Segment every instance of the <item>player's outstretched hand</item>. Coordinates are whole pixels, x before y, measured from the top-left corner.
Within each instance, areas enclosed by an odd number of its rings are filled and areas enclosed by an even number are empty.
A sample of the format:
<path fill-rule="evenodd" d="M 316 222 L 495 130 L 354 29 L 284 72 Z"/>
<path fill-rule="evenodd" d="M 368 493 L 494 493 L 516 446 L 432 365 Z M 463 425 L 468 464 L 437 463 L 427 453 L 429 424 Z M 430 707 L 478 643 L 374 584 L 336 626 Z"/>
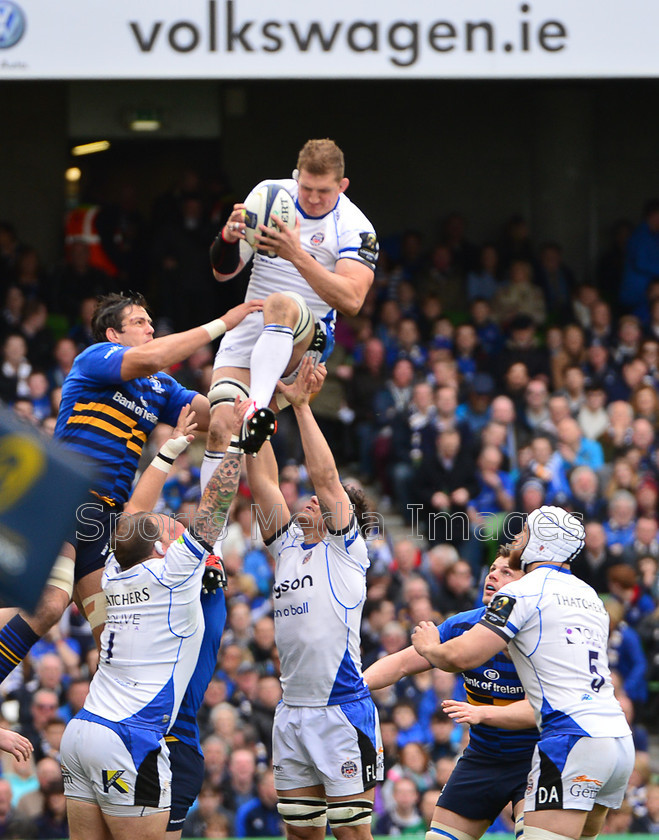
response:
<path fill-rule="evenodd" d="M 442 701 L 442 710 L 451 718 L 458 723 L 471 725 L 480 723 L 482 720 L 482 707 L 477 706 L 464 702 L 449 699 Z"/>
<path fill-rule="evenodd" d="M 250 399 L 242 400 L 237 396 L 234 402 L 233 410 L 231 434 L 240 437 L 242 432 L 243 423 L 247 412 L 251 404 Z"/>
<path fill-rule="evenodd" d="M 229 310 L 221 317 L 225 324 L 228 331 L 236 326 L 249 314 L 263 310 L 263 300 L 259 299 L 255 299 L 243 303 Z"/>
<path fill-rule="evenodd" d="M 198 425 L 196 421 L 196 412 L 192 409 L 190 404 L 186 404 L 181 410 L 178 417 L 177 422 L 170 436 L 171 441 L 179 438 L 184 437 L 189 444 L 194 438 L 194 433 Z"/>
<path fill-rule="evenodd" d="M 327 375 L 327 368 L 321 363 L 315 369 L 311 356 L 305 356 L 295 379 L 289 386 L 279 381 L 277 388 L 293 406 L 300 406 L 308 403 L 311 397 L 320 391 Z"/>
<path fill-rule="evenodd" d="M 0 748 L 14 756 L 19 761 L 28 761 L 33 751 L 33 746 L 28 739 L 16 732 L 4 728 L 0 728 Z"/>
<path fill-rule="evenodd" d="M 420 655 L 426 657 L 426 653 L 436 646 L 440 643 L 439 631 L 434 623 L 429 621 L 421 621 L 416 627 L 412 636 L 412 642 L 415 649 Z"/>

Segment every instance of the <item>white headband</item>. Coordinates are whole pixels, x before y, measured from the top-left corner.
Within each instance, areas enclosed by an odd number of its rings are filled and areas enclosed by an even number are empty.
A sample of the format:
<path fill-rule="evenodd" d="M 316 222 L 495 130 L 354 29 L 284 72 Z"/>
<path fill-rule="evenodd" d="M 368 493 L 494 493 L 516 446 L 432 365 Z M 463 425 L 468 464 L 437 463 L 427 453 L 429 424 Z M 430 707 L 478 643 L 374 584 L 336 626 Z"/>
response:
<path fill-rule="evenodd" d="M 546 561 L 551 562 L 569 563 L 583 549 L 585 542 L 585 531 L 582 521 L 573 514 L 557 506 L 545 505 L 529 514 L 527 520 L 529 536 L 527 544 L 521 554 L 520 564 L 523 571 L 529 564 Z"/>

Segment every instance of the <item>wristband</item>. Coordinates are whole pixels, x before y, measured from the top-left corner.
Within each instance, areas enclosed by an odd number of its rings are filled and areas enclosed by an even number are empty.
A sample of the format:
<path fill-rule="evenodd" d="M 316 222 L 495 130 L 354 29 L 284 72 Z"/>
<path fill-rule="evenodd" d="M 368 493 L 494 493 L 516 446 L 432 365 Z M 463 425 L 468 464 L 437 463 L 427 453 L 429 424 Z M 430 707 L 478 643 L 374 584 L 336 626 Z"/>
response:
<path fill-rule="evenodd" d="M 225 323 L 221 317 L 201 326 L 206 330 L 209 335 L 211 342 L 224 334 L 228 330 Z"/>
<path fill-rule="evenodd" d="M 175 439 L 168 439 L 162 446 L 159 451 L 153 459 L 150 465 L 168 474 L 175 460 L 188 446 L 189 442 L 185 436 L 181 436 Z"/>
<path fill-rule="evenodd" d="M 210 259 L 212 267 L 218 274 L 229 275 L 235 273 L 239 266 L 240 260 L 240 254 L 239 239 L 234 242 L 226 240 L 223 236 L 223 228 L 213 242 L 210 249 Z"/>
<path fill-rule="evenodd" d="M 242 448 L 240 442 L 240 438 L 236 435 L 232 435 L 229 445 L 226 451 L 227 454 L 235 454 L 242 455 Z"/>

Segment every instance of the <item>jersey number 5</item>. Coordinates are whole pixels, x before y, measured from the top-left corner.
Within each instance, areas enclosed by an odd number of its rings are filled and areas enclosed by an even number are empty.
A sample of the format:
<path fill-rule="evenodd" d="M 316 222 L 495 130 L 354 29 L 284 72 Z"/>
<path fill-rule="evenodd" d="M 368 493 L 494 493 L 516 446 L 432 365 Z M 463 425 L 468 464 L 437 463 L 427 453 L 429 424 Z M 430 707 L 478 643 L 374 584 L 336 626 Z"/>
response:
<path fill-rule="evenodd" d="M 590 673 L 596 675 L 594 679 L 591 682 L 591 689 L 595 692 L 599 692 L 605 681 L 604 677 L 600 675 L 597 669 L 598 652 L 590 650 L 588 653 L 589 655 L 589 665 Z"/>

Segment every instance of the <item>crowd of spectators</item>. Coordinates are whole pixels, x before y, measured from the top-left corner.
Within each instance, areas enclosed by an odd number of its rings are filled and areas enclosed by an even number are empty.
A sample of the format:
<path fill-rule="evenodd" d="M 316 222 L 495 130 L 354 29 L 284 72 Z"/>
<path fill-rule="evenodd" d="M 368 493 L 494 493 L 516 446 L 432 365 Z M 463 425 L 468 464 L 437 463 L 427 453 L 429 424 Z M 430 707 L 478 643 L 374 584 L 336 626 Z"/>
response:
<path fill-rule="evenodd" d="M 414 230 L 383 241 L 375 282 L 358 317 L 339 317 L 327 381 L 313 407 L 344 474 L 365 485 L 380 511 L 403 523 L 408 535 L 393 540 L 385 527 L 369 542 L 371 560 L 362 636 L 364 666 L 407 645 L 416 622 L 437 620 L 480 604 L 479 584 L 499 545 L 519 529 L 520 516 L 544 503 L 561 505 L 584 516 L 587 546 L 572 568 L 603 596 L 612 619 L 609 652 L 619 697 L 634 728 L 638 759 L 625 805 L 607 823 L 608 832 L 659 832 L 659 781 L 650 762 L 648 737 L 659 719 L 659 202 L 650 202 L 639 226 L 621 221 L 588 279 L 575 277 L 556 242 L 535 245 L 525 219 L 511 218 L 498 241 L 473 245 L 461 215 L 450 214 L 430 248 Z M 180 186 L 157 202 L 151 219 L 144 221 L 127 197 L 123 206 L 90 210 L 97 235 L 92 240 L 69 230 L 62 264 L 49 269 L 9 222 L 0 222 L 0 400 L 26 422 L 52 436 L 62 385 L 77 353 L 93 342 L 90 326 L 96 294 L 140 289 L 150 298 L 158 333 L 190 327 L 241 298 L 245 279 L 218 287 L 209 272 L 208 247 L 232 201 L 220 188 L 204 195 L 191 172 Z M 199 715 L 207 778 L 182 833 L 187 837 L 280 836 L 270 761 L 273 712 L 281 696 L 270 594 L 274 567 L 251 516 L 249 487 L 241 483 L 223 548 L 229 578 L 228 617 L 216 670 Z M 36 748 L 28 766 L 5 758 L 0 781 L 0 835 L 62 838 L 67 833 L 58 750 L 63 727 L 83 703 L 98 658 L 86 624 L 73 605 L 61 625 L 35 646 L 25 663 L 2 684 L 4 725 L 18 726 Z M 441 711 L 441 699 L 465 697 L 459 677 L 433 670 L 376 693 L 385 747 L 386 780 L 376 795 L 375 834 L 423 834 L 437 796 L 465 744 L 466 733 Z M 283 412 L 275 442 L 282 490 L 291 511 L 302 509 L 309 487 L 294 426 Z M 179 458 L 169 476 L 158 506 L 180 517 L 197 507 L 202 440 Z M 170 372 L 188 387 L 207 390 L 215 348 L 209 346 Z M 145 463 L 168 431 L 160 426 L 148 444 Z M 513 831 L 509 815 L 503 814 L 494 829 Z"/>

